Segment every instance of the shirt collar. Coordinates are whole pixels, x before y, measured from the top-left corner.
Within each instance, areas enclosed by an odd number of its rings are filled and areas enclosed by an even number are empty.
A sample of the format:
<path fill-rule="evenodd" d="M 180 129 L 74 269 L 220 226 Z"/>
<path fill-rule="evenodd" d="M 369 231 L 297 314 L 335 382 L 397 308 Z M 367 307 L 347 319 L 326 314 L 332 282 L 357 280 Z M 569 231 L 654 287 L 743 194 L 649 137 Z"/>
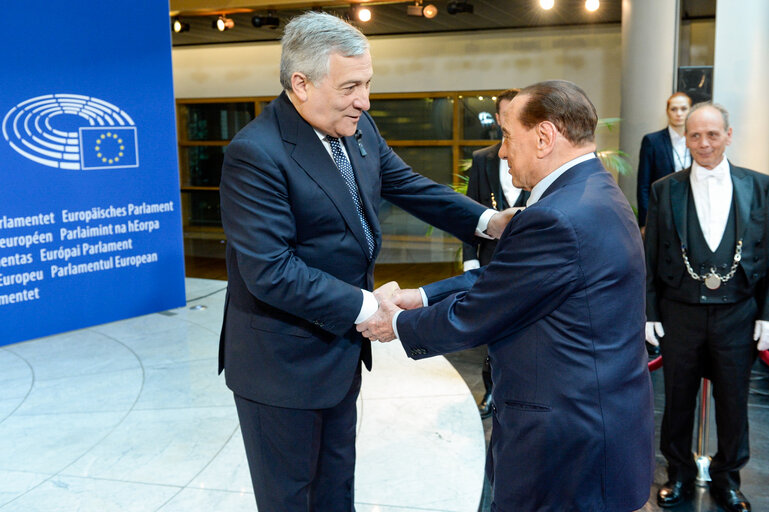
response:
<path fill-rule="evenodd" d="M 701 166 L 695 161 L 692 162 L 692 166 L 691 179 L 696 182 L 703 182 L 708 179 L 714 179 L 720 182 L 730 178 L 730 167 L 727 158 L 723 157 L 720 163 L 712 169 L 708 169 Z"/>
<path fill-rule="evenodd" d="M 544 193 L 555 180 L 571 168 L 581 163 L 591 159 L 596 158 L 595 152 L 591 152 L 573 159 L 565 163 L 542 179 L 532 188 L 530 196 L 527 202 L 527 207 L 532 205 L 538 201 Z"/>
<path fill-rule="evenodd" d="M 674 145 L 679 144 L 686 139 L 684 135 L 679 135 L 669 124 L 668 126 L 668 132 L 670 137 L 673 144 Z"/>

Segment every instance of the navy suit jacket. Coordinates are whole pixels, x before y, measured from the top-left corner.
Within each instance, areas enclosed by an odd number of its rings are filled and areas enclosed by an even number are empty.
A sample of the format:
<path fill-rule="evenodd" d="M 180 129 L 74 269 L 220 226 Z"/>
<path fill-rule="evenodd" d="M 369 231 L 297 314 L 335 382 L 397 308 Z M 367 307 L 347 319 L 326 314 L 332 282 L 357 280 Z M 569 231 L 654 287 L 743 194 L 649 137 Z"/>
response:
<path fill-rule="evenodd" d="M 688 198 L 691 193 L 690 179 L 691 167 L 655 183 L 652 188 L 645 242 L 647 269 L 647 287 L 646 312 L 648 321 L 661 321 L 660 298 L 666 295 L 669 299 L 687 301 L 676 295 L 683 279 L 690 279 L 684 263 L 681 251 L 681 240 L 685 240 L 686 227 L 698 219 L 687 219 Z M 769 253 L 769 176 L 744 168 L 730 165 L 730 170 L 733 186 L 733 200 L 738 238 L 744 241 L 738 270 L 744 272 L 748 284 L 752 287 L 759 310 L 759 319 L 769 320 L 769 287 L 766 282 Z"/>
<path fill-rule="evenodd" d="M 638 222 L 641 227 L 645 226 L 651 185 L 655 181 L 675 171 L 675 165 L 672 144 L 667 126 L 662 130 L 645 135 L 642 140 L 639 158 L 637 181 L 637 194 Z"/>
<path fill-rule="evenodd" d="M 423 220 L 468 241 L 473 239 L 477 222 L 485 208 L 462 195 L 417 174 L 396 155 L 380 135 L 371 117 L 365 112 L 357 125 L 361 136 L 342 138 L 355 173 L 365 213 L 376 240 L 374 255 L 370 258 L 363 230 L 346 182 L 311 126 L 299 115 L 284 92 L 235 136 L 225 152 L 220 189 L 222 222 L 227 239 L 228 288 L 220 344 L 219 369 L 225 368 L 226 384 L 237 394 L 260 403 L 288 408 L 317 409 L 334 406 L 347 394 L 361 358 L 370 369 L 371 361 L 370 344 L 353 327 L 363 301 L 360 288 L 372 289 L 374 261 L 382 240 L 377 214 L 382 197 Z"/>
<path fill-rule="evenodd" d="M 499 167 L 500 159 L 498 155 L 501 143 L 474 151 L 472 155 L 472 164 L 468 173 L 467 196 L 489 208 L 503 210 L 511 206 L 525 206 L 525 201 L 529 196 L 529 192 L 523 190 L 518 200 L 524 203 L 508 205 L 500 183 Z M 475 244 L 463 243 L 463 261 L 478 259 L 483 266 L 490 261 L 498 241 L 478 238 Z M 495 198 L 492 202 L 492 193 Z"/>
<path fill-rule="evenodd" d="M 576 165 L 553 182 L 538 202 L 514 216 L 501 238 L 493 259 L 486 267 L 424 287 L 431 306 L 402 312 L 397 319 L 398 334 L 407 354 L 416 359 L 459 350 L 486 343 L 492 367 L 494 418 L 491 448 L 494 501 L 498 510 L 553 511 L 629 511 L 641 508 L 648 499 L 654 469 L 652 392 L 644 341 L 644 259 L 641 238 L 632 211 L 618 186 L 596 158 Z"/>

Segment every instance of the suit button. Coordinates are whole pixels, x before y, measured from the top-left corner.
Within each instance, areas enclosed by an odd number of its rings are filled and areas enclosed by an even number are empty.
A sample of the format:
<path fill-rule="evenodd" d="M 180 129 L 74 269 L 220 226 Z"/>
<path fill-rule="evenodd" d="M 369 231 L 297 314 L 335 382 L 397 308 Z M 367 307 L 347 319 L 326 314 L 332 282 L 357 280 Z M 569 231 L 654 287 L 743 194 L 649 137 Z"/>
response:
<path fill-rule="evenodd" d="M 665 258 L 666 263 L 671 263 L 672 260 L 669 256 Z"/>
<path fill-rule="evenodd" d="M 671 247 L 670 246 L 670 242 L 664 242 L 664 246 L 667 248 Z"/>
<path fill-rule="evenodd" d="M 707 297 L 703 295 L 703 296 L 700 297 L 700 300 L 703 301 L 707 300 Z"/>
<path fill-rule="evenodd" d="M 722 296 L 722 301 L 725 302 L 729 301 L 728 300 L 728 299 L 725 295 L 723 298 Z"/>
<path fill-rule="evenodd" d="M 755 256 L 754 258 L 754 262 L 758 262 L 760 258 L 759 256 Z"/>
<path fill-rule="evenodd" d="M 752 276 L 755 279 L 759 277 L 757 273 L 753 273 Z"/>

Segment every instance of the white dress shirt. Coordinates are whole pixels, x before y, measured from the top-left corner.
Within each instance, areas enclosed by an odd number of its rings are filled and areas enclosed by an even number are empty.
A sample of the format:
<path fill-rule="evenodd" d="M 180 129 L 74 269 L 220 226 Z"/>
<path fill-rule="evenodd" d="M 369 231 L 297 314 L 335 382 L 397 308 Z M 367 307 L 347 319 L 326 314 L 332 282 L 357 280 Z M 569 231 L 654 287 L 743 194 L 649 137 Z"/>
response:
<path fill-rule="evenodd" d="M 509 166 L 507 160 L 500 158 L 499 173 L 500 184 L 507 203 L 509 207 L 513 206 L 519 197 L 522 190 L 514 185 L 513 184 L 511 175 L 509 173 Z"/>
<path fill-rule="evenodd" d="M 728 160 L 724 157 L 714 169 L 706 169 L 693 161 L 690 182 L 698 218 L 702 232 L 711 251 L 715 252 L 721 242 L 726 226 L 732 202 L 733 188 Z"/>
<path fill-rule="evenodd" d="M 678 134 L 672 127 L 668 126 L 668 132 L 670 137 L 673 150 L 674 171 L 679 171 L 688 168 L 692 162 L 690 153 L 686 145 L 686 141 L 685 136 Z"/>

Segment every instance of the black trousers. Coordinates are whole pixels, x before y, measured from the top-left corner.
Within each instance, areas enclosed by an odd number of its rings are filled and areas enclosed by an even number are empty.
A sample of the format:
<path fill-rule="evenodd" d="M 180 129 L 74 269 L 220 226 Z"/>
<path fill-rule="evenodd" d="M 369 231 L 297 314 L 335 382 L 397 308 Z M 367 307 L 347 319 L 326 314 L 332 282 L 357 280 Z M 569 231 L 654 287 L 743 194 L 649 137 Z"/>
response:
<path fill-rule="evenodd" d="M 757 354 L 755 342 L 752 337 L 757 311 L 756 301 L 752 298 L 735 304 L 717 305 L 689 304 L 662 299 L 660 303 L 661 319 L 665 334 L 660 343 L 662 357 L 665 389 L 665 407 L 661 429 L 661 450 L 668 462 L 668 475 L 673 480 L 692 481 L 698 473 L 692 455 L 692 443 L 696 402 L 702 377 L 707 375 L 712 381 L 718 442 L 717 451 L 711 462 L 710 469 L 712 485 L 728 488 L 739 488 L 740 482 L 739 470 L 749 461 L 749 451 L 747 404 L 751 369 Z"/>
<path fill-rule="evenodd" d="M 329 409 L 312 410 L 281 408 L 258 403 L 235 394 L 235 399 L 257 504 L 258 512 L 354 512 L 355 433 L 357 417 L 356 402 L 360 389 L 361 377 L 359 368 L 347 394 L 340 403 Z"/>

